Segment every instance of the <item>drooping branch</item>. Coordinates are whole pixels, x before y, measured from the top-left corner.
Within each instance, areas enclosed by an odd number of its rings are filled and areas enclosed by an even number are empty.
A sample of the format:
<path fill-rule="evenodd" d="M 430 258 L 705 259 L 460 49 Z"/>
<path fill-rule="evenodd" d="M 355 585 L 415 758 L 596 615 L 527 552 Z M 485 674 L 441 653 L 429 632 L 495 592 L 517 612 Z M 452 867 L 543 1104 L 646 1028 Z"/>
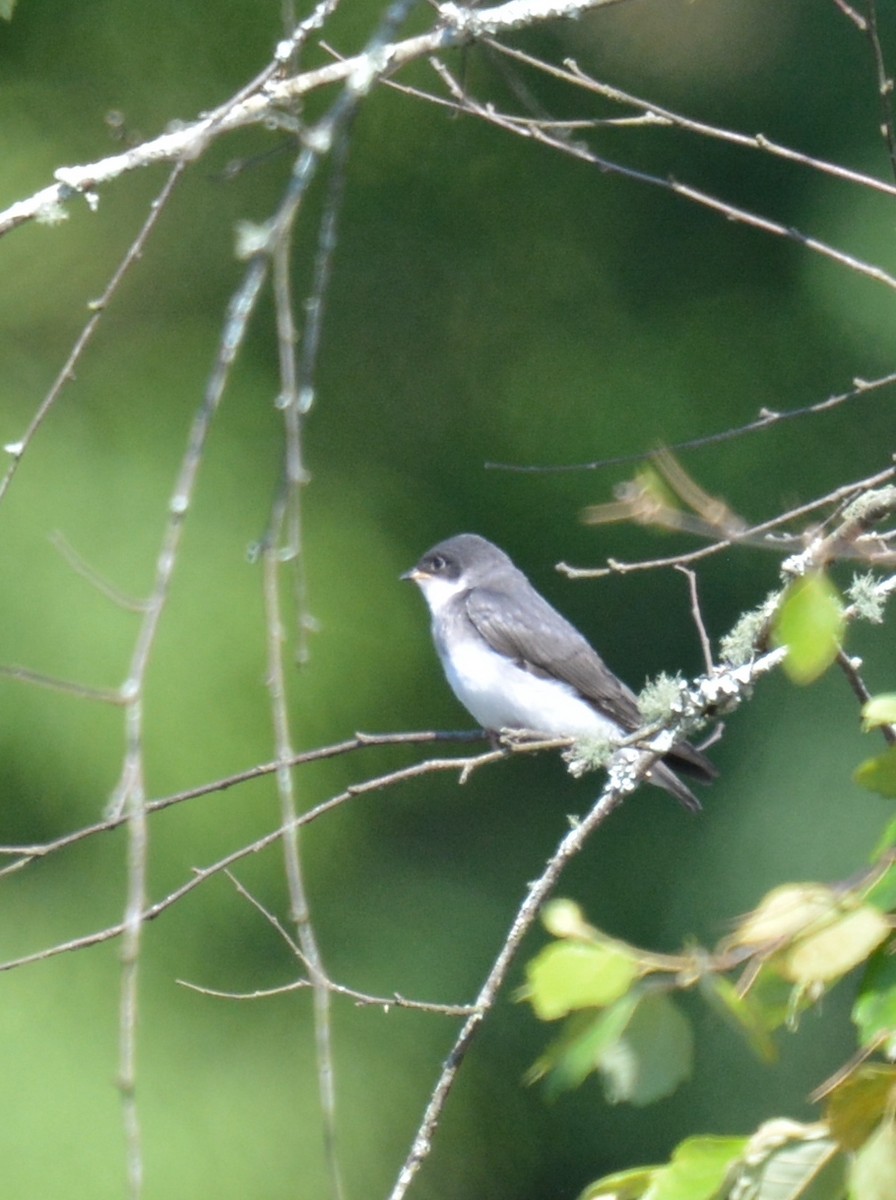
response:
<path fill-rule="evenodd" d="M 272 77 L 272 69 L 261 73 L 259 85 L 246 96 L 244 88 L 209 114 L 117 154 L 86 164 L 60 167 L 54 172 L 55 182 L 0 212 L 0 236 L 31 220 L 52 225 L 66 218 L 66 204 L 79 195 L 95 210 L 99 203 L 99 189 L 125 174 L 161 163 L 190 162 L 200 157 L 216 139 L 235 130 L 276 121 L 284 109 L 313 92 L 342 83 L 358 97 L 368 92 L 373 82 L 421 58 L 468 43 L 480 36 L 490 36 L 551 20 L 581 16 L 586 11 L 622 2 L 618 0 L 512 0 L 504 4 L 481 10 L 467 9 L 453 3 L 440 6 L 434 26 L 426 33 L 368 49 L 356 55 L 284 79 Z"/>

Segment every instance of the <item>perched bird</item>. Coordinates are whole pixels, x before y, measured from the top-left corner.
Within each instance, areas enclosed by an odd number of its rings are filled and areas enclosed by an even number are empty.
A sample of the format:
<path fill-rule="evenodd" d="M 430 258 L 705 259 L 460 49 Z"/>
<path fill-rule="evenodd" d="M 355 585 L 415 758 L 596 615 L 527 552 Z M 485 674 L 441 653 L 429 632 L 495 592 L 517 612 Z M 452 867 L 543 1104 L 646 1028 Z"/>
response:
<path fill-rule="evenodd" d="M 634 693 L 611 672 L 584 637 L 535 590 L 527 578 L 497 546 L 475 534 L 460 534 L 434 545 L 403 578 L 416 582 L 431 611 L 434 643 L 450 686 L 461 703 L 486 730 L 523 729 L 550 736 L 621 738 L 645 724 Z M 706 783 L 718 774 L 707 758 L 687 741 L 681 741 L 649 769 L 647 781 L 673 794 L 688 810 L 699 811 L 699 802 L 670 767 L 686 772 Z"/>

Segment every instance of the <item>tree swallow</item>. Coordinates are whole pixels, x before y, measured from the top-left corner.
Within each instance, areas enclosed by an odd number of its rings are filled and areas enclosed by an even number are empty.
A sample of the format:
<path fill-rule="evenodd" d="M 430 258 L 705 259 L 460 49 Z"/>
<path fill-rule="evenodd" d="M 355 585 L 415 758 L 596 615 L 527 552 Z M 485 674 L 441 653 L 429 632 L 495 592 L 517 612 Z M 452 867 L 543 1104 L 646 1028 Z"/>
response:
<path fill-rule="evenodd" d="M 434 643 L 450 686 L 461 703 L 486 730 L 521 729 L 548 736 L 613 739 L 625 737 L 645 724 L 634 693 L 611 672 L 584 637 L 535 590 L 527 578 L 497 546 L 475 534 L 460 534 L 434 545 L 403 578 L 413 580 L 420 588 L 431 612 Z M 672 794 L 690 811 L 699 811 L 699 801 L 671 770 L 670 765 L 708 783 L 718 774 L 714 766 L 691 743 L 681 741 L 651 767 L 646 780 Z"/>

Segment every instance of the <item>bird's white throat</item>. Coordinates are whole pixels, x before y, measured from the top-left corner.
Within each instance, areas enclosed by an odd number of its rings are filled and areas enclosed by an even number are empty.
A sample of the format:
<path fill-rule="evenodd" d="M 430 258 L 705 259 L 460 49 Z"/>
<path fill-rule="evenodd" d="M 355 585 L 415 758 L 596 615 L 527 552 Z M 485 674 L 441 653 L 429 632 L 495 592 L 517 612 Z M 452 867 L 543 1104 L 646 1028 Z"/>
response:
<path fill-rule="evenodd" d="M 439 577 L 421 575 L 415 580 L 423 595 L 434 618 L 440 615 L 445 606 L 458 595 L 467 589 L 469 585 L 461 578 L 450 580 Z"/>

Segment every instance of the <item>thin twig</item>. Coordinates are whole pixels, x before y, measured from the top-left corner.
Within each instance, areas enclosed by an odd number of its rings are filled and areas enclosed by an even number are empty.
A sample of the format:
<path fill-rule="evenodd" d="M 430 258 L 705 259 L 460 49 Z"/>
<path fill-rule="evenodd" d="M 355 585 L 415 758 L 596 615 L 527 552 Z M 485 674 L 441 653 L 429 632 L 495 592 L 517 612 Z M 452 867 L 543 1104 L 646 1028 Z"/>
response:
<path fill-rule="evenodd" d="M 822 508 L 842 503 L 865 491 L 891 481 L 896 475 L 896 467 L 889 467 L 860 481 L 839 487 L 824 495 L 768 520 L 713 542 L 711 545 L 678 555 L 633 562 L 610 559 L 606 568 L 575 568 L 563 562 L 557 563 L 557 570 L 573 579 L 597 578 L 616 573 L 623 574 L 633 571 L 650 570 L 662 567 L 686 565 L 713 555 L 749 539 L 752 544 L 757 535 L 770 533 L 781 526 L 803 518 Z M 766 547 L 771 550 L 780 550 L 782 546 L 769 539 Z"/>
<path fill-rule="evenodd" d="M 469 1005 L 449 1005 L 409 1000 L 396 994 L 386 998 L 373 996 L 342 985 L 327 977 L 325 981 L 328 991 L 352 999 L 360 1006 L 380 1007 L 387 1012 L 393 1007 L 403 1007 L 440 1015 L 467 1016 L 473 1011 Z M 308 965 L 299 946 L 290 936 L 278 918 L 269 910 L 228 869 L 225 873 L 241 896 L 259 913 L 307 969 Z M 268 989 L 257 989 L 249 993 L 237 993 L 213 989 L 182 980 L 177 981 L 184 986 L 205 995 L 236 1000 L 267 998 L 305 989 L 314 986 L 310 979 L 299 979 L 288 984 Z"/>
<path fill-rule="evenodd" d="M 332 1044 L 330 991 L 322 956 L 312 921 L 301 862 L 296 798 L 292 771 L 286 764 L 294 755 L 291 744 L 283 655 L 284 631 L 279 594 L 279 556 L 280 530 L 286 493 L 278 501 L 271 542 L 263 555 L 264 589 L 268 643 L 267 677 L 274 726 L 277 757 L 281 764 L 275 775 L 280 804 L 283 852 L 291 918 L 295 925 L 303 960 L 309 973 L 314 998 L 314 1022 L 319 1094 L 323 1124 L 325 1156 L 335 1200 L 342 1200 L 344 1191 L 336 1141 L 336 1099 Z"/>
<path fill-rule="evenodd" d="M 408 999 L 396 993 L 389 997 L 376 997 L 328 980 L 327 987 L 333 993 L 353 1000 L 358 1007 L 377 1007 L 388 1013 L 394 1008 L 403 1008 L 435 1015 L 454 1017 L 467 1017 L 476 1011 L 473 1005 L 453 1005 Z M 222 999 L 241 1001 L 265 999 L 304 990 L 312 986 L 310 980 L 300 979 L 280 986 L 243 993 L 220 990 L 196 984 L 190 981 L 177 979 L 178 984 L 199 994 Z"/>
<path fill-rule="evenodd" d="M 792 241 L 857 273 L 896 290 L 896 278 L 881 268 L 809 234 L 759 213 L 742 208 L 701 189 L 672 177 L 658 176 L 609 159 L 590 149 L 581 142 L 558 136 L 542 126 L 528 124 L 524 127 L 496 111 L 493 107 L 470 99 L 465 106 L 466 111 L 487 122 L 519 136 L 524 136 L 598 168 L 602 173 L 616 175 L 637 182 L 669 191 L 721 215 L 727 220 L 745 225 Z"/>
<path fill-rule="evenodd" d="M 708 673 L 713 667 L 713 661 L 711 645 L 704 623 L 700 607 L 696 576 L 695 572 L 677 563 L 676 568 L 687 578 L 691 607 L 691 612 L 698 634 L 703 654 L 705 668 Z"/>
<path fill-rule="evenodd" d="M 463 743 L 482 740 L 486 737 L 483 731 L 460 732 L 444 732 L 429 731 L 417 733 L 374 734 L 357 734 L 353 739 L 296 754 L 287 765 L 294 767 L 338 756 L 362 749 L 396 745 L 417 745 L 443 741 Z M 17 856 L 17 861 L 0 870 L 0 876 L 13 873 L 32 862 L 99 834 L 113 831 L 125 824 L 126 818 L 121 814 L 84 827 L 44 843 L 13 846 L 0 846 L 0 856 Z M 238 785 L 274 774 L 283 765 L 275 761 L 256 765 L 248 769 L 202 785 L 147 802 L 145 807 L 148 815 L 199 797 L 227 790 Z"/>
<path fill-rule="evenodd" d="M 434 773 L 457 772 L 460 777 L 466 777 L 473 769 L 505 760 L 509 754 L 542 752 L 544 745 L 539 743 L 521 743 L 499 750 L 488 751 L 479 755 L 427 760 L 404 769 L 391 772 L 349 787 L 296 817 L 293 826 L 300 829 L 356 798 L 393 787 L 398 784 Z M 143 923 L 154 920 L 212 877 L 227 871 L 238 862 L 262 852 L 277 843 L 290 830 L 279 827 L 241 847 L 206 867 L 194 869 L 190 879 L 161 900 L 149 905 L 142 914 Z M 100 931 L 76 938 L 0 963 L 0 973 L 118 938 L 126 930 L 123 920 Z M 69 842 L 77 840 L 76 835 L 69 838 Z"/>
<path fill-rule="evenodd" d="M 862 32 L 867 32 L 867 22 L 863 16 L 851 5 L 845 0 L 833 0 L 836 7 Z"/>
<path fill-rule="evenodd" d="M 623 794 L 607 785 L 587 815 L 564 836 L 542 873 L 529 887 L 498 954 L 476 998 L 474 1010 L 464 1023 L 445 1061 L 431 1094 L 409 1152 L 389 1196 L 389 1200 L 402 1200 L 420 1168 L 428 1155 L 450 1091 L 471 1044 L 483 1022 L 493 1007 L 526 935 L 534 923 L 541 907 L 551 894 L 568 863 L 579 854 L 590 836 L 622 801 Z"/>
<path fill-rule="evenodd" d="M 860 705 L 864 705 L 871 697 L 871 693 L 865 684 L 859 671 L 859 664 L 854 660 L 841 648 L 838 652 L 837 661 Z M 890 747 L 896 743 L 896 730 L 891 724 L 882 724 L 879 728 L 884 739 Z"/>
<path fill-rule="evenodd" d="M 4 449 L 10 457 L 10 462 L 0 481 L 0 504 L 4 499 L 23 457 L 29 449 L 40 427 L 55 404 L 67 383 L 74 378 L 75 368 L 92 338 L 108 306 L 129 270 L 141 256 L 151 234 L 184 170 L 184 163 L 176 163 L 159 193 L 150 205 L 148 214 L 136 237 L 130 245 L 99 299 L 89 304 L 91 314 L 78 336 L 64 364 L 22 435 L 16 442 L 5 444 Z"/>
<path fill-rule="evenodd" d="M 80 699 L 112 705 L 123 705 L 124 701 L 121 692 L 113 689 L 97 688 L 47 675 L 15 664 L 0 664 L 0 676 L 12 679 L 45 689 L 75 696 Z"/>
<path fill-rule="evenodd" d="M 121 591 L 94 568 L 75 550 L 62 533 L 58 531 L 51 536 L 51 543 L 77 575 L 84 579 L 88 584 L 118 607 L 126 611 L 139 613 L 145 610 L 145 600 L 127 595 Z"/>
<path fill-rule="evenodd" d="M 821 414 L 848 402 L 864 397 L 878 390 L 896 384 L 896 371 L 872 381 L 854 380 L 852 389 L 806 406 L 788 410 L 772 411 L 764 409 L 752 421 L 710 434 L 670 444 L 665 448 L 676 453 L 709 447 L 765 430 L 784 422 Z M 558 473 L 587 470 L 597 470 L 643 462 L 651 458 L 656 450 L 645 450 L 639 452 L 572 464 L 525 465 L 493 462 L 485 462 L 485 468 L 520 473 Z"/>
<path fill-rule="evenodd" d="M 722 141 L 742 148 L 755 150 L 858 186 L 896 197 L 896 185 L 867 174 L 813 156 L 776 142 L 761 134 L 751 135 L 702 122 L 598 80 L 583 71 L 575 60 L 565 59 L 562 67 L 528 54 L 516 47 L 494 42 L 489 47 L 502 55 L 618 104 L 639 109 L 643 117 L 649 117 L 652 124 L 658 124 L 692 133 L 702 138 Z"/>
<path fill-rule="evenodd" d="M 878 20 L 877 0 L 868 0 L 867 21 L 866 31 L 870 42 L 875 69 L 877 89 L 881 115 L 880 130 L 886 144 L 891 170 L 896 176 L 896 130 L 894 126 L 893 95 L 894 81 L 887 69 L 879 31 Z"/>
<path fill-rule="evenodd" d="M 98 189 L 129 172 L 162 162 L 185 162 L 197 159 L 212 141 L 233 130 L 270 121 L 279 111 L 314 91 L 337 84 L 345 84 L 348 92 L 361 99 L 377 80 L 407 64 L 451 47 L 464 45 L 477 37 L 566 17 L 580 17 L 584 11 L 605 7 L 620 0 L 512 0 L 494 7 L 472 11 L 450 4 L 439 6 L 437 23 L 429 31 L 389 45 L 379 42 L 350 58 L 285 79 L 274 78 L 277 69 L 268 68 L 212 113 L 123 152 L 92 163 L 57 168 L 54 183 L 0 211 L 0 236 L 32 220 L 55 221 L 65 214 L 65 205 L 80 194 L 95 204 Z M 319 25 L 328 7 L 320 4 L 311 18 Z M 291 49 L 285 47 L 284 62 L 289 60 Z"/>

